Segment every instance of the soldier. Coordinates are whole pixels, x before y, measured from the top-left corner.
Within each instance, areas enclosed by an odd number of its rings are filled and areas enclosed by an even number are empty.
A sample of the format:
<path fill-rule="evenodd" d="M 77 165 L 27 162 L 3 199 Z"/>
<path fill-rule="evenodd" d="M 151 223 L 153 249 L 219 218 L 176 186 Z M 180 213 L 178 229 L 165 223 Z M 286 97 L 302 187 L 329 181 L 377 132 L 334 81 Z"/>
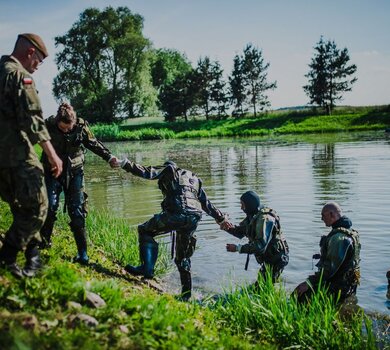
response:
<path fill-rule="evenodd" d="M 62 103 L 59 107 L 56 115 L 49 117 L 46 121 L 46 126 L 51 137 L 54 148 L 64 163 L 64 173 L 58 178 L 53 177 L 50 171 L 50 165 L 47 156 L 43 155 L 42 160 L 45 171 L 45 182 L 48 190 L 49 206 L 47 218 L 41 230 L 41 234 L 43 242 L 40 248 L 51 247 L 51 238 L 54 224 L 57 218 L 56 214 L 59 206 L 60 193 L 64 191 L 65 199 L 64 209 L 67 210 L 71 220 L 70 227 L 76 242 L 78 253 L 74 260 L 76 262 L 87 264 L 89 260 L 87 252 L 87 237 L 85 225 L 85 219 L 87 214 L 86 207 L 86 200 L 87 196 L 84 190 L 84 154 L 86 148 L 96 154 L 109 163 L 111 167 L 115 167 L 117 160 L 103 144 L 96 139 L 90 130 L 88 123 L 83 118 L 78 118 L 72 106 L 67 103 Z"/>
<path fill-rule="evenodd" d="M 225 217 L 208 199 L 202 185 L 201 179 L 191 171 L 179 168 L 173 161 L 166 161 L 163 166 L 153 167 L 145 167 L 126 159 L 120 162 L 122 168 L 136 176 L 151 180 L 158 180 L 158 185 L 164 197 L 161 204 L 162 212 L 154 215 L 151 219 L 138 226 L 140 257 L 141 265 L 136 267 L 128 264 L 125 268 L 130 274 L 143 276 L 147 278 L 153 278 L 155 265 L 158 254 L 158 243 L 154 240 L 155 236 L 170 232 L 176 231 L 175 263 L 179 271 L 182 287 L 181 300 L 186 301 L 191 297 L 192 282 L 191 275 L 191 257 L 194 252 L 196 243 L 195 232 L 202 215 L 202 210 L 215 219 L 218 223 L 222 223 Z"/>
<path fill-rule="evenodd" d="M 14 49 L 11 55 L 2 57 L 0 61 L 0 197 L 10 205 L 13 218 L 13 223 L 6 233 L 0 253 L 0 262 L 17 277 L 27 276 L 32 278 L 40 267 L 38 246 L 39 240 L 39 233 L 47 214 L 47 193 L 44 183 L 42 166 L 35 152 L 33 145 L 37 143 L 41 146 L 49 162 L 49 171 L 57 178 L 62 171 L 62 161 L 56 154 L 50 141 L 50 137 L 44 123 L 40 101 L 31 75 L 37 70 L 39 66 L 48 55 L 45 45 L 39 35 L 28 33 L 18 35 Z M 26 262 L 22 271 L 16 263 L 17 253 L 25 249 Z"/>
<path fill-rule="evenodd" d="M 250 255 L 253 254 L 260 265 L 259 273 L 263 278 L 267 278 L 266 269 L 268 267 L 272 275 L 272 281 L 275 282 L 282 272 L 289 260 L 289 249 L 286 241 L 282 233 L 279 216 L 273 209 L 262 206 L 260 202 L 260 198 L 256 192 L 252 191 L 247 191 L 241 197 L 241 209 L 245 212 L 246 217 L 239 225 L 235 226 L 227 221 L 221 225 L 221 229 L 238 238 L 248 237 L 249 243 L 240 245 L 232 244 L 227 244 L 226 248 L 228 252 L 238 252 L 242 254 L 247 254 L 247 261 L 244 269 L 247 270 Z"/>
<path fill-rule="evenodd" d="M 351 220 L 347 217 L 343 215 L 341 207 L 335 202 L 328 202 L 322 209 L 321 218 L 327 227 L 332 227 L 331 232 L 327 235 L 321 237 L 320 244 L 320 259 L 317 264 L 318 270 L 314 275 L 309 276 L 307 280 L 298 285 L 294 291 L 297 295 L 298 301 L 303 302 L 307 300 L 320 284 L 328 288 L 328 292 L 340 301 L 350 296 L 355 295 L 360 276 L 360 241 L 358 232 L 351 228 L 352 224 Z"/>

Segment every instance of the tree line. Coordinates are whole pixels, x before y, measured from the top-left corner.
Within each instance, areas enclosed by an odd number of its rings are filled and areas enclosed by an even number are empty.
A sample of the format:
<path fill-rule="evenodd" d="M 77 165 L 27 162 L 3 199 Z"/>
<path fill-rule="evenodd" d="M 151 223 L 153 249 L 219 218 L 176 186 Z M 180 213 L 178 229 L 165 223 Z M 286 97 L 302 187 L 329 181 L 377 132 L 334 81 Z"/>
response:
<path fill-rule="evenodd" d="M 61 48 L 55 58 L 59 73 L 53 80 L 53 93 L 57 100 L 68 99 L 79 113 L 88 117 L 91 122 L 111 123 L 126 118 L 162 115 L 168 121 L 174 121 L 181 117 L 188 121 L 188 116 L 201 115 L 207 119 L 227 117 L 229 110 L 234 117 L 240 117 L 250 113 L 255 116 L 270 106 L 267 93 L 277 87 L 277 81 L 268 82 L 268 70 L 270 63 L 264 60 L 262 50 L 249 43 L 245 47 L 242 52 L 233 58 L 233 68 L 226 80 L 220 62 L 211 60 L 208 56 L 200 57 L 194 68 L 185 55 L 174 49 L 153 49 L 152 42 L 143 35 L 143 18 L 126 7 L 108 7 L 101 11 L 96 8 L 88 8 L 81 13 L 79 18 L 65 35 L 55 37 L 55 46 Z M 309 65 L 308 82 L 303 88 L 309 99 L 310 104 L 323 108 L 330 114 L 336 102 L 342 99 L 343 92 L 350 91 L 356 80 L 353 76 L 356 71 L 356 65 L 349 64 L 350 59 L 347 48 L 339 50 L 334 41 L 325 41 L 322 36 L 315 47 L 315 53 Z"/>

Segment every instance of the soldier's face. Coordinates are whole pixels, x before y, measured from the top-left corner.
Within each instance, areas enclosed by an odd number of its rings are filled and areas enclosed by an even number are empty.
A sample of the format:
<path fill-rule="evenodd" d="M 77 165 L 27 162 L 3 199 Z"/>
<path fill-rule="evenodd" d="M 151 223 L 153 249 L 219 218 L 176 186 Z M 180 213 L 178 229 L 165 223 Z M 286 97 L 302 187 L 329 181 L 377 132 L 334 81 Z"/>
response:
<path fill-rule="evenodd" d="M 68 124 L 61 121 L 57 123 L 58 128 L 64 133 L 68 133 L 71 132 L 75 125 L 75 121 L 72 121 L 72 122 Z"/>
<path fill-rule="evenodd" d="M 241 208 L 245 213 L 246 206 L 245 208 L 245 204 L 242 200 L 241 203 Z"/>
<path fill-rule="evenodd" d="M 335 220 L 334 221 L 333 211 L 323 210 L 321 214 L 321 218 L 324 223 L 327 227 L 331 226 Z"/>
<path fill-rule="evenodd" d="M 28 65 L 27 65 L 26 69 L 30 74 L 34 73 L 43 62 L 44 58 L 41 53 L 37 50 L 33 48 L 30 49 L 29 58 Z"/>

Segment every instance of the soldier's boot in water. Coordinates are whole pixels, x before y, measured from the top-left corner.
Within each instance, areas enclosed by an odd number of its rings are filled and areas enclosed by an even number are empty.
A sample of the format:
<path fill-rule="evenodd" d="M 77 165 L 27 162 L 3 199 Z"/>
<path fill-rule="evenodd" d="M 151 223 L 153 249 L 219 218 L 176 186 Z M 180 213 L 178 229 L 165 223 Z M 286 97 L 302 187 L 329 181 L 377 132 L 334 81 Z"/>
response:
<path fill-rule="evenodd" d="M 12 246 L 7 242 L 4 242 L 3 245 L 0 250 L 0 266 L 4 267 L 7 270 L 11 272 L 11 274 L 18 278 L 22 278 L 23 274 L 21 269 L 16 262 L 16 258 L 19 251 L 19 250 Z"/>
<path fill-rule="evenodd" d="M 79 263 L 83 265 L 87 265 L 89 262 L 89 258 L 87 252 L 87 238 L 86 229 L 84 228 L 76 228 L 72 229 L 76 243 L 77 248 L 78 252 L 76 256 L 73 261 Z"/>
<path fill-rule="evenodd" d="M 26 261 L 25 265 L 22 271 L 24 276 L 29 277 L 34 277 L 41 268 L 42 266 L 40 258 L 40 253 L 38 247 L 39 247 L 39 243 L 36 239 L 32 239 L 27 246 L 25 253 Z"/>
<path fill-rule="evenodd" d="M 153 278 L 154 274 L 154 268 L 157 260 L 158 254 L 158 242 L 141 242 L 139 247 L 140 251 L 141 265 L 137 266 L 128 265 L 124 268 L 127 272 L 133 275 L 142 275 L 146 278 L 149 279 Z"/>
<path fill-rule="evenodd" d="M 178 300 L 183 301 L 187 301 L 191 298 L 192 284 L 191 271 L 181 270 L 180 273 L 180 278 L 181 282 L 182 290 L 181 294 L 177 297 Z"/>
<path fill-rule="evenodd" d="M 51 248 L 52 244 L 51 238 L 54 226 L 54 224 L 56 220 L 56 216 L 52 214 L 49 213 L 42 228 L 40 232 L 42 241 L 39 244 L 39 249 L 47 249 Z"/>
<path fill-rule="evenodd" d="M 390 301 L 390 270 L 386 272 L 388 273 L 386 274 L 388 282 L 387 297 Z"/>

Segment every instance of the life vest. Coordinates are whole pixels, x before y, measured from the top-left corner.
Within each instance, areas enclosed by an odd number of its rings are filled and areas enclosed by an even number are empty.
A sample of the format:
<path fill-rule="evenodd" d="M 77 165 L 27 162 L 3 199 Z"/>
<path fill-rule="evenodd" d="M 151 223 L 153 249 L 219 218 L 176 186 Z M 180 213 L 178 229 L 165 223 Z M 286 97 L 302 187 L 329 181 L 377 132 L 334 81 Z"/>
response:
<path fill-rule="evenodd" d="M 288 255 L 289 249 L 287 242 L 281 230 L 280 219 L 276 212 L 270 208 L 263 207 L 253 217 L 250 221 L 247 227 L 247 236 L 250 244 L 256 244 L 256 249 L 255 253 L 256 258 L 259 263 L 265 262 L 271 264 L 275 264 L 279 262 L 282 255 Z"/>
<path fill-rule="evenodd" d="M 202 208 L 198 197 L 201 185 L 199 179 L 195 174 L 188 170 L 171 167 L 172 172 L 161 177 L 158 182 L 159 187 L 165 197 L 162 204 L 163 209 L 166 210 L 175 212 L 186 211 L 202 213 Z"/>

